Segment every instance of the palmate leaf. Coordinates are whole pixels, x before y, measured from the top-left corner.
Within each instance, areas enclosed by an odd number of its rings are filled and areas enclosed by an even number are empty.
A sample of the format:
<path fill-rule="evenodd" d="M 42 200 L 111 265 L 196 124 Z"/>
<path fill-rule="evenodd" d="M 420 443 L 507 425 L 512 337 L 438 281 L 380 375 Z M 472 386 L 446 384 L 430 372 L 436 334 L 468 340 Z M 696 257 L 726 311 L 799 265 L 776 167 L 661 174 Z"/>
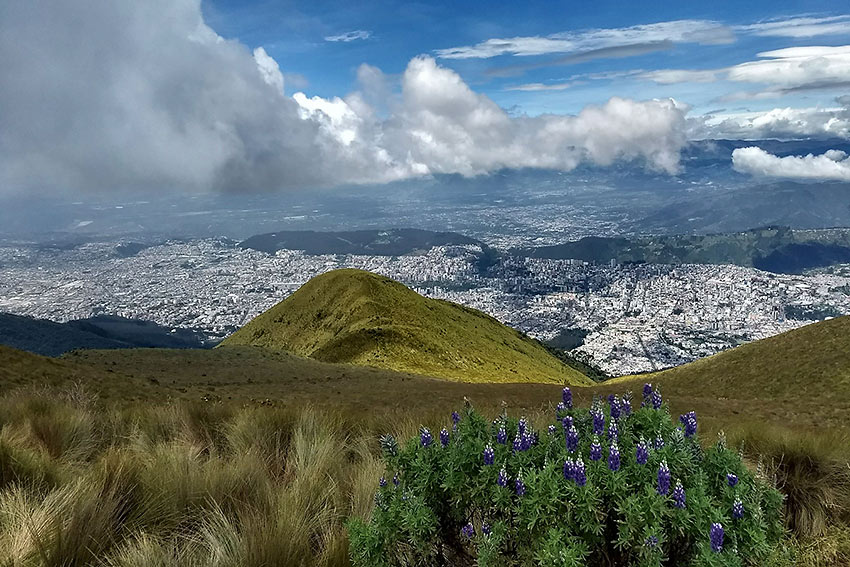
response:
<path fill-rule="evenodd" d="M 693 431 L 695 416 L 687 415 L 689 433 L 671 419 L 665 404 L 658 405 L 657 393 L 651 390 L 650 404 L 622 414 L 612 428 L 610 405 L 600 401 L 605 427 L 599 438 L 600 460 L 591 460 L 594 422 L 587 408 L 562 408 L 550 423 L 533 424 L 524 419 L 525 435 L 518 436 L 520 419 L 504 416 L 492 421 L 466 407 L 445 444 L 415 437 L 402 447 L 387 438 L 381 439 L 387 470 L 400 481 L 382 487 L 369 524 L 351 523 L 351 558 L 355 567 L 419 565 L 472 561 L 484 567 L 527 565 L 689 565 L 706 567 L 756 565 L 763 558 L 775 555 L 782 545 L 781 495 L 769 482 L 750 473 L 737 454 L 721 443 L 703 452 Z M 711 524 L 718 523 L 725 529 L 722 549 L 711 549 Z M 575 428 L 579 440 L 574 452 L 568 449 L 562 418 Z M 659 494 L 659 468 L 663 461 L 669 469 L 670 488 Z M 637 461 L 637 445 L 642 437 L 650 447 L 646 461 Z M 684 494 L 684 508 L 674 506 L 673 487 L 680 485 Z M 732 505 L 740 499 L 746 512 L 742 518 L 732 518 Z M 619 462 L 609 462 L 610 447 L 615 441 L 620 452 Z M 483 456 L 488 444 L 493 450 L 491 461 Z M 505 429 L 505 443 L 500 443 L 499 429 Z M 500 470 L 505 469 L 504 485 L 500 485 Z M 738 482 L 731 484 L 726 475 L 734 475 Z"/>

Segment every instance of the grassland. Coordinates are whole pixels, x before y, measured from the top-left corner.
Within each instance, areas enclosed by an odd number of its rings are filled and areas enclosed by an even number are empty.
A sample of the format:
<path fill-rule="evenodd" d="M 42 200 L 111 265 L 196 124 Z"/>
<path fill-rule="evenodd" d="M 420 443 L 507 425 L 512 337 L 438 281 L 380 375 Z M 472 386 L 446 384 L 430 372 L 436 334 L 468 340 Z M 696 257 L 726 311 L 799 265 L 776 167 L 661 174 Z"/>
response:
<path fill-rule="evenodd" d="M 376 438 L 387 431 L 402 439 L 413 436 L 421 423 L 436 430 L 448 423 L 450 411 L 461 406 L 465 397 L 490 417 L 506 408 L 512 415 L 523 414 L 542 427 L 549 422 L 562 385 L 551 384 L 454 382 L 375 368 L 329 363 L 257 347 L 232 347 L 206 351 L 164 350 L 79 351 L 55 360 L 0 347 L 0 562 L 4 566 L 110 565 L 115 566 L 279 566 L 348 565 L 345 518 L 369 516 L 376 481 L 382 470 Z M 653 375 L 618 379 L 597 386 L 573 388 L 577 403 L 587 406 L 594 395 L 638 389 L 645 379 L 660 384 L 674 414 L 696 409 L 704 442 L 712 442 L 717 431 L 724 429 L 731 445 L 741 448 L 754 468 L 760 462 L 787 496 L 787 525 L 797 564 L 805 567 L 850 565 L 850 434 L 847 425 L 850 368 L 849 319 L 836 319 L 736 349 L 697 363 Z"/>
<path fill-rule="evenodd" d="M 399 283 L 388 278 L 360 270 L 342 269 L 317 276 L 285 300 L 256 318 L 222 342 L 218 348 L 249 345 L 287 351 L 327 362 L 356 364 L 472 382 L 547 382 L 589 385 L 590 380 L 549 353 L 541 344 L 479 311 L 445 301 L 425 298 Z"/>

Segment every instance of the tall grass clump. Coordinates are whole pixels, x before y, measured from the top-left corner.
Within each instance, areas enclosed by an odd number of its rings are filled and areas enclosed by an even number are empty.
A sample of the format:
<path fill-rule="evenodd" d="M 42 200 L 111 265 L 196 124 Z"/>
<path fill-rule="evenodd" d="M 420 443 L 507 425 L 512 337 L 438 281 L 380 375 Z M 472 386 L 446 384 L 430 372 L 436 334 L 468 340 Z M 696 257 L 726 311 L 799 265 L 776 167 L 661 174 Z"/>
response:
<path fill-rule="evenodd" d="M 632 410 L 630 396 L 595 400 L 590 410 L 574 408 L 568 388 L 549 425 L 538 431 L 526 418 L 514 419 L 504 414 L 491 422 L 472 409 L 452 415 L 452 422 L 438 432 L 426 428 L 402 446 L 389 436 L 381 440 L 389 473 L 379 481 L 371 521 L 350 521 L 351 555 L 355 566 L 447 565 L 648 566 L 672 565 L 713 566 L 767 565 L 782 553 L 782 496 L 765 477 L 752 474 L 736 451 L 730 450 L 723 439 L 705 451 L 697 440 L 696 414 L 684 414 L 675 425 L 658 391 L 646 385 L 642 407 Z"/>

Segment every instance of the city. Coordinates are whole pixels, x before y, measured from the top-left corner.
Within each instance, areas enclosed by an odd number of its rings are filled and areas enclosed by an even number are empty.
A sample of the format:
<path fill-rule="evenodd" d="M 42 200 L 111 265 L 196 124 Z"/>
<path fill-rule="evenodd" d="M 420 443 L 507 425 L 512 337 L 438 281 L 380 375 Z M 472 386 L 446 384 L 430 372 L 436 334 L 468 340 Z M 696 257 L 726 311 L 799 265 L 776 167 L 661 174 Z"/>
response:
<path fill-rule="evenodd" d="M 825 318 L 850 313 L 850 278 L 842 268 L 799 275 L 782 275 L 729 265 L 588 264 L 580 261 L 506 257 L 484 269 L 478 263 L 481 250 L 478 246 L 445 246 L 405 256 L 309 255 L 293 250 L 280 250 L 274 255 L 238 247 L 237 242 L 221 238 L 165 242 L 127 255 L 119 242 L 98 242 L 67 249 L 22 245 L 0 246 L 0 311 L 60 321 L 107 314 L 153 321 L 170 327 L 197 329 L 216 342 L 284 298 L 316 274 L 343 267 L 366 269 L 399 280 L 424 295 L 474 307 L 540 340 L 551 341 L 564 332 L 577 331 L 582 338 L 570 354 L 612 376 L 663 369 L 708 356 L 742 343 L 770 336 Z"/>

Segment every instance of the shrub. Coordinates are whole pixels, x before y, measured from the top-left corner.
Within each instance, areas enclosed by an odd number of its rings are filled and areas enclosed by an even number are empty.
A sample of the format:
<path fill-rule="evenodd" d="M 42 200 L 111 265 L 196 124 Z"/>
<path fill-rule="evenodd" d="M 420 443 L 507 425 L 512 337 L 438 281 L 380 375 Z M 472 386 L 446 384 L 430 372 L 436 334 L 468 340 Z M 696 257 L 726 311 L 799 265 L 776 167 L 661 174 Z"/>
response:
<path fill-rule="evenodd" d="M 728 449 L 722 436 L 716 445 L 704 451 L 697 440 L 697 416 L 691 411 L 674 424 L 658 390 L 646 385 L 642 407 L 632 409 L 629 395 L 594 401 L 590 410 L 573 408 L 569 389 L 565 389 L 553 423 L 539 432 L 524 417 L 518 420 L 502 415 L 491 422 L 471 408 L 452 416 L 452 424 L 438 434 L 425 429 L 401 447 L 391 436 L 381 438 L 388 473 L 380 481 L 370 522 L 349 521 L 352 564 L 364 567 L 407 565 L 471 565 L 490 566 L 671 565 L 718 566 L 763 565 L 782 547 L 782 495 L 767 481 L 750 473 L 738 453 Z"/>

